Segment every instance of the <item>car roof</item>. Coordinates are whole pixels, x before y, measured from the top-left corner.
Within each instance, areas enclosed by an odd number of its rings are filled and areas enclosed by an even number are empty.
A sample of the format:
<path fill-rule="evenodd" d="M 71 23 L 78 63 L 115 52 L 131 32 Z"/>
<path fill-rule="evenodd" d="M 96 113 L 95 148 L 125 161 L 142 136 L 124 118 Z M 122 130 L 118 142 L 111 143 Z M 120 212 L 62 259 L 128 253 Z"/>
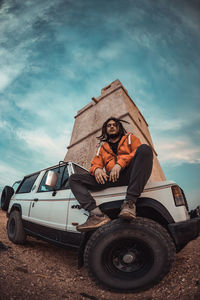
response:
<path fill-rule="evenodd" d="M 45 168 L 35 172 L 29 174 L 24 176 L 24 178 L 29 177 L 36 174 L 41 173 L 43 171 L 50 170 L 50 169 L 58 167 L 60 164 L 60 167 L 66 165 L 70 163 L 70 162 L 80 167 L 81 168 L 87 170 L 85 171 L 89 171 L 82 166 L 74 162 L 69 161 L 63 162 L 65 161 L 61 161 L 59 165 L 59 163 L 55 165 Z"/>

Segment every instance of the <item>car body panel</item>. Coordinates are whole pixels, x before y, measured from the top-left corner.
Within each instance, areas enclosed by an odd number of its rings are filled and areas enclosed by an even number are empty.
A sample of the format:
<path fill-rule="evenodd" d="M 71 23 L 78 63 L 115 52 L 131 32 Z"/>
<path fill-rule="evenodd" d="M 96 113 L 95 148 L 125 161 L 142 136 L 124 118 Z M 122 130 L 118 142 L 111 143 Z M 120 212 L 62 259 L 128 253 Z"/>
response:
<path fill-rule="evenodd" d="M 75 198 L 70 189 L 58 190 L 54 193 L 53 191 L 37 191 L 44 176 L 47 171 L 57 167 L 57 166 L 41 170 L 35 181 L 30 193 L 15 193 L 11 199 L 8 212 L 9 213 L 13 204 L 19 204 L 22 208 L 22 219 L 42 226 L 46 226 L 52 228 L 77 233 L 76 225 L 84 223 L 88 216 L 88 212 L 81 208 L 79 203 Z M 170 181 L 153 182 L 148 181 L 140 198 L 153 199 L 163 205 L 169 213 L 174 221 L 175 222 L 181 222 L 189 219 L 189 215 L 185 205 L 177 207 L 175 204 L 172 193 L 171 187 L 177 183 Z M 91 193 L 98 205 L 100 205 L 116 201 L 123 201 L 125 198 L 127 186 L 120 186 L 118 187 L 108 188 L 101 191 Z M 69 176 L 75 171 L 75 164 L 71 162 L 67 162 L 67 165 Z M 84 172 L 88 171 L 78 166 L 79 170 L 81 168 Z"/>

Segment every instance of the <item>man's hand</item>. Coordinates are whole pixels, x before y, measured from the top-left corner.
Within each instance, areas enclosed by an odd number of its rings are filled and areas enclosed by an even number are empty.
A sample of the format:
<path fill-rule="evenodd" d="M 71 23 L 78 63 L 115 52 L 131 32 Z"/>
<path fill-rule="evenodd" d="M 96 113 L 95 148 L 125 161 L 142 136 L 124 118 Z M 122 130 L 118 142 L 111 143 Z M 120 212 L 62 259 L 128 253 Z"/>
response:
<path fill-rule="evenodd" d="M 97 168 L 94 173 L 96 181 L 100 184 L 103 184 L 107 181 L 108 177 L 108 176 L 103 169 L 99 168 Z"/>
<path fill-rule="evenodd" d="M 118 164 L 115 164 L 115 165 L 112 169 L 110 173 L 109 180 L 110 181 L 114 182 L 118 180 L 120 174 L 120 170 L 123 168 Z"/>

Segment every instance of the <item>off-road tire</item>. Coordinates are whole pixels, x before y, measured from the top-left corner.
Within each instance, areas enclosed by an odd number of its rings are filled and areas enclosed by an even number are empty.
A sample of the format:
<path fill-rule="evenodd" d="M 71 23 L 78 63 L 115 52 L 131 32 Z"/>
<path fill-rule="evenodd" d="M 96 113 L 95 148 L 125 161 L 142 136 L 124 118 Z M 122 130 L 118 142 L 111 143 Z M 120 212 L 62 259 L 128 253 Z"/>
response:
<path fill-rule="evenodd" d="M 9 206 L 10 200 L 13 194 L 14 194 L 14 190 L 13 188 L 9 186 L 5 186 L 3 190 L 1 195 L 1 199 L 0 203 L 1 207 L 2 210 L 7 211 Z"/>
<path fill-rule="evenodd" d="M 23 227 L 21 215 L 19 211 L 15 210 L 13 211 L 12 211 L 9 217 L 7 224 L 7 232 L 9 240 L 16 244 L 24 244 L 26 240 L 26 234 Z"/>
<path fill-rule="evenodd" d="M 123 292 L 128 292 L 144 290 L 159 282 L 169 271 L 173 262 L 175 253 L 175 247 L 167 231 L 159 224 L 149 219 L 139 217 L 131 221 L 120 219 L 115 220 L 104 225 L 94 232 L 87 243 L 84 254 L 84 260 L 85 266 L 91 279 L 102 287 L 112 291 Z"/>

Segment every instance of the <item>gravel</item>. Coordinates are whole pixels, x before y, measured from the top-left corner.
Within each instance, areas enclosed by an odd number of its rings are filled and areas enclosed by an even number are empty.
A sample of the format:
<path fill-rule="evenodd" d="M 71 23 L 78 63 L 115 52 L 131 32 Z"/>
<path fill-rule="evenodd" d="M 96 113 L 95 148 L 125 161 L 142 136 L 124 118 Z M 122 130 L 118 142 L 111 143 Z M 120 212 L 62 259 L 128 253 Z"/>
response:
<path fill-rule="evenodd" d="M 77 253 L 73 250 L 60 248 L 38 240 L 28 237 L 26 244 L 22 246 L 11 243 L 8 239 L 6 229 L 7 218 L 5 213 L 0 210 L 0 300 L 28 299 L 32 300 L 47 299 L 49 300 L 54 299 L 58 300 L 63 299 L 89 300 L 87 299 L 98 300 L 126 299 L 129 300 L 155 300 L 159 299 L 180 300 L 200 300 L 200 236 L 195 240 L 190 242 L 182 251 L 177 254 L 172 268 L 169 274 L 158 284 L 149 290 L 137 293 L 131 293 L 127 294 L 121 293 L 115 293 L 103 290 L 94 284 L 88 276 L 84 268 L 78 270 L 77 265 Z"/>

